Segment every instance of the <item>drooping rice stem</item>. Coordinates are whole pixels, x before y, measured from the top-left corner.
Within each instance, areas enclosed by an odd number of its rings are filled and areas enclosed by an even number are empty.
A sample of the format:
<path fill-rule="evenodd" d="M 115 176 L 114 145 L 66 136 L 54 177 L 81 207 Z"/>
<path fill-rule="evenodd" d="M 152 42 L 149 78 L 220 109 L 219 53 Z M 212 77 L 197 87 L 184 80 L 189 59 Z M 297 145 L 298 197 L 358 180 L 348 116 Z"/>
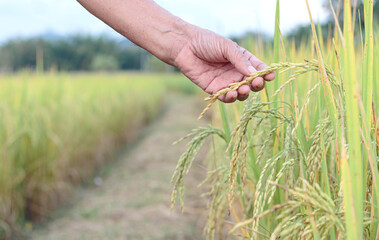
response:
<path fill-rule="evenodd" d="M 312 71 L 319 71 L 319 62 L 316 60 L 305 60 L 305 63 L 292 63 L 288 62 L 280 63 L 274 63 L 262 71 L 258 71 L 253 74 L 249 77 L 240 82 L 230 84 L 228 88 L 225 88 L 212 95 L 209 96 L 204 100 L 209 102 L 209 103 L 199 116 L 200 120 L 210 108 L 217 99 L 220 96 L 224 95 L 230 91 L 236 90 L 243 85 L 249 85 L 255 78 L 264 76 L 272 72 L 279 71 L 282 73 L 294 69 L 299 69 L 292 76 L 290 79 L 291 80 L 302 74 Z M 326 69 L 324 73 L 330 76 L 334 74 Z M 284 87 L 279 87 L 278 90 L 279 91 Z M 276 96 L 277 92 L 273 95 Z"/>

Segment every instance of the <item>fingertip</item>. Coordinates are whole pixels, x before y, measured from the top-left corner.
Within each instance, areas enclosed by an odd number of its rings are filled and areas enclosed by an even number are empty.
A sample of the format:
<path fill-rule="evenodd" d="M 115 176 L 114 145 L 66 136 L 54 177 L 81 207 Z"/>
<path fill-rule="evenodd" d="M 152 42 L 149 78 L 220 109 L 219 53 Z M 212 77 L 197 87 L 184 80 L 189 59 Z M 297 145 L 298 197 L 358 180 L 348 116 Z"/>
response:
<path fill-rule="evenodd" d="M 243 56 L 242 55 L 238 63 L 234 64 L 235 68 L 243 75 L 247 77 L 248 77 L 253 74 L 257 71 L 251 64 L 247 58 Z"/>
<path fill-rule="evenodd" d="M 249 76 L 253 73 L 257 71 L 256 70 L 252 65 L 248 58 L 244 53 L 246 50 L 241 47 L 236 43 L 230 40 L 228 40 L 226 46 L 227 51 L 226 52 L 226 59 L 229 60 L 238 71 L 239 72 L 245 76 Z"/>
<path fill-rule="evenodd" d="M 269 66 L 265 63 L 260 61 L 260 62 L 256 67 L 257 70 L 260 71 L 264 70 Z"/>
<path fill-rule="evenodd" d="M 238 95 L 237 99 L 240 101 L 244 101 L 249 98 L 249 94 L 245 95 Z"/>
<path fill-rule="evenodd" d="M 254 74 L 257 70 L 252 66 L 249 66 L 248 69 L 249 75 L 250 75 Z"/>
<path fill-rule="evenodd" d="M 259 71 L 265 70 L 268 66 L 267 64 L 263 62 L 253 55 L 252 56 L 250 59 L 251 64 Z M 266 81 L 270 81 L 274 80 L 276 76 L 274 71 L 271 73 L 267 74 L 264 76 L 264 80 Z"/>
<path fill-rule="evenodd" d="M 275 79 L 276 77 L 276 73 L 274 72 L 270 72 L 272 73 L 267 74 L 264 76 L 264 80 L 269 81 L 271 81 Z"/>
<path fill-rule="evenodd" d="M 238 94 L 237 98 L 239 101 L 243 101 L 247 99 L 249 96 L 249 94 L 251 90 L 249 86 L 247 85 L 243 85 L 237 89 Z"/>
<path fill-rule="evenodd" d="M 224 102 L 226 103 L 230 103 L 235 102 L 238 96 L 238 95 L 237 91 L 230 91 L 225 95 Z"/>
<path fill-rule="evenodd" d="M 258 77 L 256 78 L 252 81 L 251 86 L 250 85 L 252 91 L 257 92 L 262 90 L 265 86 L 265 82 L 263 78 L 262 77 Z"/>
<path fill-rule="evenodd" d="M 237 93 L 238 91 L 238 95 L 247 95 L 249 94 L 251 90 L 249 86 L 247 85 L 242 85 L 242 86 L 238 88 Z"/>

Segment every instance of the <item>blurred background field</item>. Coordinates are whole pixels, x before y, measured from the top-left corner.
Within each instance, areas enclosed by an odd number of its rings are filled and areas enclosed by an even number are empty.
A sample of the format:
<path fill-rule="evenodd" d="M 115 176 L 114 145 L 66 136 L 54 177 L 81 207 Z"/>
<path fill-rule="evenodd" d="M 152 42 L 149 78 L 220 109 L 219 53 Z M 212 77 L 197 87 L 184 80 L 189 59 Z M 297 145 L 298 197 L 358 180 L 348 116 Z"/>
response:
<path fill-rule="evenodd" d="M 23 72 L 13 75 L 4 76 L 0 83 L 1 87 L 1 159 L 2 163 L 0 168 L 1 212 L 2 226 L 9 228 L 8 224 L 12 225 L 27 220 L 38 220 L 48 215 L 50 211 L 66 200 L 70 195 L 72 185 L 86 182 L 118 146 L 133 136 L 143 126 L 156 116 L 160 111 L 165 92 L 169 89 L 173 91 L 191 91 L 191 85 L 186 85 L 179 75 L 124 73 L 107 74 L 101 73 L 94 74 L 82 73 L 58 73 L 40 74 Z"/>
<path fill-rule="evenodd" d="M 349 33 L 342 0 L 331 1 L 335 11 L 335 18 L 328 1 L 312 1 L 311 11 L 316 12 L 314 33 L 311 28 L 305 1 L 281 1 L 279 9 L 276 4 L 241 0 L 238 4 L 227 1 L 217 1 L 217 6 L 204 12 L 187 10 L 177 5 L 203 6 L 201 2 L 173 1 L 160 0 L 160 4 L 187 20 L 211 29 L 231 38 L 269 64 L 280 62 L 304 63 L 304 59 L 321 61 L 333 71 L 327 80 L 314 71 L 287 82 L 296 69 L 282 73 L 261 93 L 251 95 L 247 103 L 214 104 L 211 122 L 209 117 L 199 125 L 210 122 L 222 132 L 223 140 L 212 138 L 208 146 L 208 161 L 196 166 L 195 175 L 188 178 L 189 184 L 194 185 L 208 171 L 209 175 L 206 187 L 211 193 L 205 197 L 190 187 L 185 194 L 197 193 L 186 200 L 192 214 L 204 215 L 205 206 L 197 202 L 197 198 L 209 201 L 208 223 L 184 230 L 189 239 L 198 239 L 204 226 L 207 239 L 266 239 L 278 237 L 290 239 L 342 239 L 360 236 L 364 239 L 376 239 L 379 235 L 378 223 L 377 174 L 379 132 L 378 39 L 379 1 L 353 1 L 351 29 Z M 175 69 L 161 62 L 144 50 L 117 35 L 83 10 L 79 4 L 62 1 L 59 6 L 79 18 L 76 29 L 65 14 L 57 16 L 58 7 L 46 1 L 25 1 L 0 1 L 2 36 L 0 44 L 0 239 L 26 238 L 38 222 L 49 219 L 57 208 L 75 196 L 77 186 L 90 183 L 98 173 L 110 166 L 111 156 L 129 146 L 138 149 L 137 135 L 153 122 L 157 127 L 143 133 L 155 139 L 154 134 L 170 136 L 161 144 L 169 144 L 190 126 L 197 125 L 196 118 L 203 106 L 198 100 L 205 95 Z M 61 220 L 66 228 L 74 228 L 76 223 L 69 218 L 79 215 L 86 219 L 104 220 L 104 227 L 111 229 L 103 236 L 115 239 L 124 239 L 128 231 L 135 230 L 131 239 L 141 239 L 144 229 L 136 226 L 121 230 L 107 221 L 107 213 L 99 209 L 113 197 L 96 199 L 97 191 L 88 193 L 80 188 L 92 201 L 83 201 L 73 207 L 71 212 Z M 151 193 L 157 202 L 170 202 L 166 187 L 172 189 L 167 176 L 175 171 L 173 164 L 179 157 L 176 149 L 166 153 L 162 148 L 143 148 L 153 163 L 155 155 L 163 154 L 158 165 L 168 167 L 160 177 L 162 187 L 143 187 L 151 182 L 142 180 L 139 189 L 131 188 L 136 199 L 141 191 Z M 138 181 L 122 176 L 122 169 L 133 168 L 133 164 L 125 163 L 112 172 L 122 180 L 118 182 L 110 176 L 110 184 L 116 184 L 113 191 L 134 184 Z M 254 107 L 259 108 L 239 137 L 232 138 L 232 132 Z M 165 234 L 154 233 L 149 239 L 178 239 L 181 235 L 170 230 L 162 230 Z M 91 239 L 97 231 L 88 227 L 88 235 L 79 236 L 77 231 L 59 237 L 77 239 Z M 129 173 L 137 179 L 147 173 L 152 174 L 160 166 L 145 169 L 141 166 Z M 230 164 L 233 160 L 239 166 L 234 189 L 230 184 Z M 351 148 L 360 149 L 362 154 L 356 162 L 347 157 Z M 354 203 L 346 202 L 345 190 L 350 186 L 351 196 L 362 196 Z M 174 221 L 161 217 L 165 229 L 182 220 L 175 215 Z M 145 203 L 127 202 L 128 207 L 138 212 Z M 149 219 L 149 214 L 163 214 L 156 209 L 143 215 L 144 219 L 134 220 L 140 224 Z M 37 13 L 18 11 L 23 7 L 40 7 Z M 43 225 L 40 234 L 33 235 L 36 240 L 47 234 Z M 88 212 L 85 205 L 90 202 L 98 208 Z M 351 95 L 344 92 L 351 91 L 359 93 L 354 102 Z M 370 11 L 369 2 L 372 6 L 373 20 L 366 20 Z M 348 56 L 355 57 L 355 65 L 348 65 Z M 65 232 L 57 225 L 50 225 L 55 232 Z M 357 178 L 355 170 L 362 161 L 363 166 Z M 231 190 L 235 192 L 233 203 L 228 197 Z M 352 116 L 347 104 L 358 111 Z M 246 10 L 258 14 L 253 16 L 241 13 Z M 43 24 L 52 13 L 51 23 Z M 153 219 L 152 226 L 157 225 L 160 219 Z M 254 28 L 255 22 L 267 23 Z M 355 126 L 348 123 L 354 116 Z M 280 8 L 281 32 L 278 23 Z M 369 30 L 371 24 L 373 30 L 372 39 Z M 350 41 L 353 48 L 343 44 Z M 191 216 L 188 225 L 195 223 Z M 342 175 L 347 172 L 355 178 Z M 286 210 L 287 203 L 294 204 Z M 266 17 L 258 12 L 267 12 Z"/>

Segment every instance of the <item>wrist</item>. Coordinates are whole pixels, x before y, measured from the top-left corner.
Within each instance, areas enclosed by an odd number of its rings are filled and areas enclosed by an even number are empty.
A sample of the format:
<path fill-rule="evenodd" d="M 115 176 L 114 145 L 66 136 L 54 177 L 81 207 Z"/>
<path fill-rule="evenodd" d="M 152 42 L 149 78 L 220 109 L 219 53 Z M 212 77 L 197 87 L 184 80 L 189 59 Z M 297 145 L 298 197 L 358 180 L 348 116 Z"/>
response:
<path fill-rule="evenodd" d="M 173 22 L 172 31 L 171 30 L 170 33 L 172 37 L 171 41 L 169 41 L 169 51 L 167 51 L 167 62 L 165 59 L 164 61 L 173 66 L 178 67 L 176 63 L 176 59 L 179 54 L 184 48 L 190 44 L 200 30 L 200 28 L 191 24 L 186 22 L 179 18 L 178 18 Z"/>

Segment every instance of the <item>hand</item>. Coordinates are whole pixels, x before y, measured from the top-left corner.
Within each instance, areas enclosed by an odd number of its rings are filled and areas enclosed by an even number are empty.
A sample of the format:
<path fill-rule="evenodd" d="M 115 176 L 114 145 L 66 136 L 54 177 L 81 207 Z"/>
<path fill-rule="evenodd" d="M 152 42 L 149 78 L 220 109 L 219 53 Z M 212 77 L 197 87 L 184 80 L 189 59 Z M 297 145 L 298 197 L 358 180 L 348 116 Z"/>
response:
<path fill-rule="evenodd" d="M 218 35 L 210 31 L 202 29 L 195 29 L 196 32 L 184 46 L 176 57 L 174 65 L 179 68 L 183 74 L 209 94 L 213 94 L 222 89 L 227 87 L 232 83 L 242 81 L 245 77 L 250 75 L 257 71 L 265 69 L 267 65 L 245 49 L 239 46 L 234 42 Z M 271 73 L 261 77 L 255 78 L 249 86 L 245 85 L 240 87 L 237 91 L 230 91 L 225 95 L 219 97 L 219 100 L 228 103 L 234 102 L 236 99 L 243 101 L 247 99 L 251 90 L 255 92 L 262 90 L 265 85 L 265 81 L 270 81 L 275 79 L 275 73 Z"/>
<path fill-rule="evenodd" d="M 191 80 L 209 94 L 213 94 L 222 89 L 226 88 L 232 83 L 241 81 L 258 70 L 264 69 L 268 66 L 250 53 L 232 41 L 222 37 L 210 31 L 202 29 L 193 25 L 189 24 L 158 6 L 153 0 L 109 0 L 105 1 L 99 0 L 77 0 L 92 13 L 117 31 L 136 44 L 142 47 L 164 62 L 177 67 Z M 226 102 L 233 102 L 237 99 L 242 101 L 247 99 L 250 91 L 259 91 L 263 89 L 265 85 L 265 81 L 269 81 L 275 79 L 275 73 L 271 73 L 263 77 L 259 77 L 253 80 L 250 86 L 242 86 L 236 91 L 230 91 L 224 96 L 219 97 L 220 100 Z"/>

